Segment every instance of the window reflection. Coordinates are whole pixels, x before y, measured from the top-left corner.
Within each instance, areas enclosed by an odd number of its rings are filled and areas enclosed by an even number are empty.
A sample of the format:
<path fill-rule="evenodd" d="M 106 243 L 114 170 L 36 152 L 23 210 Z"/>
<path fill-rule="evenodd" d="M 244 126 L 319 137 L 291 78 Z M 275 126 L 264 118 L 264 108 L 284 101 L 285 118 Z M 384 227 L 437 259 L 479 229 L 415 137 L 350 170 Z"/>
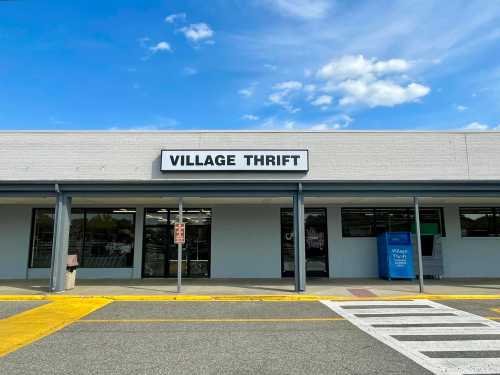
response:
<path fill-rule="evenodd" d="M 499 235 L 500 228 L 498 224 L 500 223 L 499 217 L 500 211 L 498 208 L 460 208 L 460 217 L 462 236 L 465 237 L 482 237 L 495 236 Z"/>
<path fill-rule="evenodd" d="M 326 218 L 326 209 L 322 208 L 305 208 L 305 241 L 306 263 L 306 271 L 308 276 L 328 276 L 328 256 Z M 294 260 L 293 212 L 294 211 L 290 209 L 281 209 L 281 235 L 282 257 L 282 276 L 294 276 Z"/>
<path fill-rule="evenodd" d="M 96 268 L 109 268 L 132 267 L 133 260 L 135 221 L 135 210 L 125 209 L 84 209 L 74 208 L 71 214 L 71 225 L 70 229 L 68 253 L 77 255 L 81 267 Z M 35 268 L 50 268 L 52 250 L 54 209 L 34 209 L 30 267 Z"/>
<path fill-rule="evenodd" d="M 173 241 L 174 224 L 179 221 L 178 209 L 148 208 L 145 211 L 145 220 L 143 250 L 143 277 L 173 277 L 177 275 L 177 246 Z M 183 247 L 182 258 L 182 275 L 189 277 L 209 277 L 210 266 L 211 209 L 200 209 L 188 208 L 183 210 L 183 221 L 186 225 L 186 241 Z"/>

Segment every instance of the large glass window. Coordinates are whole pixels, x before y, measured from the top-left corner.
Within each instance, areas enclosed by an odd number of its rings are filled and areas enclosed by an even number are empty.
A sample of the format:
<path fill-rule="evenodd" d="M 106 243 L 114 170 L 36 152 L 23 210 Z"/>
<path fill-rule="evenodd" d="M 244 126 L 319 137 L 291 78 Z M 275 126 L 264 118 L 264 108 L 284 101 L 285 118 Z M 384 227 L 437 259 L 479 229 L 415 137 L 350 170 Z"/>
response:
<path fill-rule="evenodd" d="M 109 268 L 132 267 L 133 259 L 135 220 L 135 210 L 123 209 L 80 209 L 72 209 L 68 253 L 77 255 L 81 267 L 96 268 Z M 33 220 L 30 267 L 35 268 L 45 268 L 50 267 L 52 249 L 54 209 L 34 209 Z"/>
<path fill-rule="evenodd" d="M 48 268 L 51 264 L 51 257 L 53 237 L 54 213 L 53 209 L 35 209 L 33 215 L 32 238 L 31 250 L 30 267 L 33 268 Z"/>
<path fill-rule="evenodd" d="M 460 208 L 460 212 L 461 232 L 463 237 L 483 237 L 500 236 L 500 208 L 494 208 L 476 207 L 474 208 L 470 207 L 468 208 Z"/>
<path fill-rule="evenodd" d="M 415 232 L 414 213 L 414 208 L 366 208 L 350 207 L 341 209 L 343 237 L 373 237 L 381 233 L 388 231 L 392 232 L 403 231 L 408 231 Z M 438 234 L 445 235 L 443 215 L 442 208 L 420 208 L 421 234 Z"/>

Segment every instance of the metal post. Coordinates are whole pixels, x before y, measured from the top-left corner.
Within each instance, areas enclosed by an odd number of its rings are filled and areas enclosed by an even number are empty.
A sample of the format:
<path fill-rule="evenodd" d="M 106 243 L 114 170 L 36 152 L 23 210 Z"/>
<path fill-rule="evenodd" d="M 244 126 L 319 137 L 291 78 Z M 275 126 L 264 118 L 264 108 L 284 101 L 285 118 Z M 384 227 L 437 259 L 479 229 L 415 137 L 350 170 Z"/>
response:
<path fill-rule="evenodd" d="M 178 249 L 177 276 L 177 293 L 181 292 L 182 270 L 182 244 L 178 242 Z M 181 224 L 183 223 L 183 201 L 182 196 L 180 199 L 179 197 L 178 208 L 179 212 L 178 213 L 178 219 L 179 219 L 178 223 Z"/>
<path fill-rule="evenodd" d="M 304 292 L 306 287 L 305 284 L 306 269 L 305 256 L 305 238 L 304 200 L 301 183 L 299 185 L 299 190 L 294 194 L 293 199 L 294 247 L 295 252 L 294 256 L 295 268 L 295 292 Z"/>
<path fill-rule="evenodd" d="M 50 281 L 49 290 L 52 292 L 61 292 L 65 290 L 65 275 L 67 263 L 69 236 L 71 220 L 71 197 L 63 193 L 58 191 L 56 199 L 56 205 L 54 219 L 54 228 L 52 249 L 51 266 Z"/>
<path fill-rule="evenodd" d="M 419 277 L 419 283 L 420 293 L 424 292 L 423 269 L 422 249 L 421 242 L 420 220 L 419 213 L 419 202 L 418 197 L 414 197 L 415 222 L 416 226 L 416 235 L 418 255 Z"/>

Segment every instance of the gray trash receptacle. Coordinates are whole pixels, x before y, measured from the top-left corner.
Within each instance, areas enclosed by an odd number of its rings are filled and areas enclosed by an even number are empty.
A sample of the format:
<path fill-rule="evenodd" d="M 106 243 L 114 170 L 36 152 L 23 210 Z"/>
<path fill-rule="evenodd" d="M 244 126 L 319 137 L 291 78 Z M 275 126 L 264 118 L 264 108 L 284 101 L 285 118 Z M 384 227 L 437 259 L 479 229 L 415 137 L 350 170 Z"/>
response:
<path fill-rule="evenodd" d="M 65 290 L 69 290 L 74 288 L 75 287 L 76 275 L 76 270 L 78 265 L 77 256 L 78 255 L 68 255 L 67 264 L 67 269 L 65 275 Z"/>

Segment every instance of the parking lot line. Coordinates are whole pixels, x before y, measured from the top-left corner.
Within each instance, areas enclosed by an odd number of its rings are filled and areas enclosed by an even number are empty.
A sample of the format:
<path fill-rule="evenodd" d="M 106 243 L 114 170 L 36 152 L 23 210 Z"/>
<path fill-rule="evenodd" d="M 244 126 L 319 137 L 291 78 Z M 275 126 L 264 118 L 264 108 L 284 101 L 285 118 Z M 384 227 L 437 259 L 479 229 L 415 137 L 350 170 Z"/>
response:
<path fill-rule="evenodd" d="M 209 318 L 205 319 L 201 318 L 195 319 L 87 319 L 78 321 L 78 323 L 278 323 L 301 322 L 339 321 L 346 320 L 340 317 L 329 317 L 327 318 L 247 318 L 229 318 L 211 319 Z"/>
<path fill-rule="evenodd" d="M 130 302 L 137 301 L 141 302 L 148 301 L 158 301 L 215 302 L 242 302 L 246 301 L 267 302 L 318 302 L 322 300 L 343 301 L 400 301 L 419 300 L 423 299 L 428 300 L 444 301 L 449 300 L 500 300 L 500 294 L 474 295 L 438 294 L 393 295 L 370 297 L 342 296 L 343 295 L 314 295 L 300 294 L 278 295 L 72 295 L 68 294 L 58 295 L 47 295 L 0 295 L 0 301 L 27 301 L 40 300 L 55 301 L 77 299 L 101 298 L 113 301 L 125 301 Z"/>
<path fill-rule="evenodd" d="M 23 312 L 4 319 L 0 321 L 0 358 L 5 355 L 42 338 L 55 332 L 112 302 L 111 300 L 100 298 L 83 298 L 81 299 L 61 300 L 52 302 Z"/>

